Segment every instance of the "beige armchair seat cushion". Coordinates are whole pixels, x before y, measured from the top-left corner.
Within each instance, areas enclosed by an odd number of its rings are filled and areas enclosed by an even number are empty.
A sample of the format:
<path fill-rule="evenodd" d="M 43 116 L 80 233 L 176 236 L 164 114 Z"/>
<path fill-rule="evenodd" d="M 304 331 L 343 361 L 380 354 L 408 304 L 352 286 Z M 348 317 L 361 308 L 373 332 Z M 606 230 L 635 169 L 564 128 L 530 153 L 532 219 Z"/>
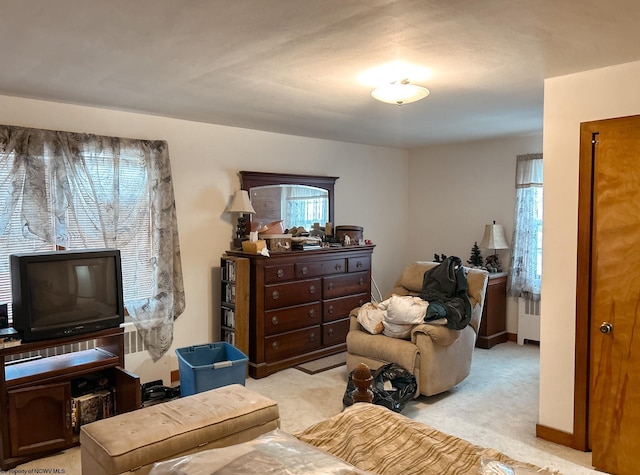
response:
<path fill-rule="evenodd" d="M 410 340 L 391 338 L 384 335 L 373 335 L 365 330 L 357 320 L 357 308 L 351 312 L 350 330 L 347 336 L 347 366 L 350 372 L 360 363 L 366 363 L 372 370 L 393 361 L 416 375 L 420 394 L 429 396 L 449 390 L 466 378 L 470 372 L 472 355 L 481 320 L 488 279 L 488 272 L 478 269 L 469 269 L 467 274 L 468 294 L 472 309 L 470 325 L 461 330 L 452 330 L 441 324 L 428 323 L 415 325 L 411 332 Z M 438 263 L 417 261 L 410 264 L 405 268 L 386 298 L 392 295 L 418 295 L 422 288 L 424 273 Z"/>

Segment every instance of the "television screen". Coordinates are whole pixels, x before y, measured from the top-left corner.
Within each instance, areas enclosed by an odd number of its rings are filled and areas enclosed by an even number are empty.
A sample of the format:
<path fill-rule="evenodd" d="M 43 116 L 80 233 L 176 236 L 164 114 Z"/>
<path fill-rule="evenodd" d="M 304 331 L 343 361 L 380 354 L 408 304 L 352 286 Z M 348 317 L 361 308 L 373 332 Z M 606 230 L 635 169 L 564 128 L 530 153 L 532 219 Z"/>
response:
<path fill-rule="evenodd" d="M 85 251 L 87 250 L 15 255 L 11 255 L 13 306 L 13 326 L 22 333 L 25 341 L 65 336 L 118 326 L 123 320 L 123 310 L 120 256 L 118 250 Z"/>

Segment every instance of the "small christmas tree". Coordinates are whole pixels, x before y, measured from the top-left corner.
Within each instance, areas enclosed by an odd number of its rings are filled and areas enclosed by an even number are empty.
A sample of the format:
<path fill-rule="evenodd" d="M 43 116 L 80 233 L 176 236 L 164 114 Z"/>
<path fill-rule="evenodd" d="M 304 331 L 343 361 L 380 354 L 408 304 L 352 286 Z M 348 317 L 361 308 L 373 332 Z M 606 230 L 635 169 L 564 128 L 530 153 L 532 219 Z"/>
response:
<path fill-rule="evenodd" d="M 481 254 L 480 249 L 476 241 L 471 249 L 471 253 L 470 258 L 466 263 L 470 264 L 475 267 L 481 267 L 483 263 L 483 258 Z"/>

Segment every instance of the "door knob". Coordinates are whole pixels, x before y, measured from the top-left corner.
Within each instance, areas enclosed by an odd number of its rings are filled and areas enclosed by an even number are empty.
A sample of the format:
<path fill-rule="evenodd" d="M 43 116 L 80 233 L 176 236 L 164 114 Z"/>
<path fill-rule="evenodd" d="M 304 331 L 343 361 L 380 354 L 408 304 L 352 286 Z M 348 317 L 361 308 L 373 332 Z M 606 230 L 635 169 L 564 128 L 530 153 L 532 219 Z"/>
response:
<path fill-rule="evenodd" d="M 603 334 L 607 334 L 612 332 L 613 330 L 613 326 L 612 324 L 607 322 L 603 322 L 600 326 L 600 330 Z"/>

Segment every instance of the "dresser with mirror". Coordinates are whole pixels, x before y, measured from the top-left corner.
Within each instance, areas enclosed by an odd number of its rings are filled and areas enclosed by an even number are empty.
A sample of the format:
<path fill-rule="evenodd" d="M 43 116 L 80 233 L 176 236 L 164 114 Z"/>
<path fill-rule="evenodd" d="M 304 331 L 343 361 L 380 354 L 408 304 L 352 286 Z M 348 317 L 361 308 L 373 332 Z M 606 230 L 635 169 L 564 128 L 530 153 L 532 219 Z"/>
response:
<path fill-rule="evenodd" d="M 291 250 L 287 252 L 271 253 L 270 257 L 234 250 L 228 251 L 226 255 L 249 258 L 249 297 L 248 324 L 249 329 L 248 368 L 250 377 L 261 378 L 280 370 L 313 360 L 345 351 L 350 311 L 371 299 L 371 270 L 373 245 L 355 246 L 326 247 L 315 250 Z M 240 172 L 242 188 L 248 191 L 256 214 L 249 218 L 261 224 L 281 219 L 285 229 L 295 226 L 309 226 L 299 217 L 311 215 L 311 222 L 325 223 L 334 221 L 334 185 L 337 177 L 330 177 L 252 172 Z"/>

